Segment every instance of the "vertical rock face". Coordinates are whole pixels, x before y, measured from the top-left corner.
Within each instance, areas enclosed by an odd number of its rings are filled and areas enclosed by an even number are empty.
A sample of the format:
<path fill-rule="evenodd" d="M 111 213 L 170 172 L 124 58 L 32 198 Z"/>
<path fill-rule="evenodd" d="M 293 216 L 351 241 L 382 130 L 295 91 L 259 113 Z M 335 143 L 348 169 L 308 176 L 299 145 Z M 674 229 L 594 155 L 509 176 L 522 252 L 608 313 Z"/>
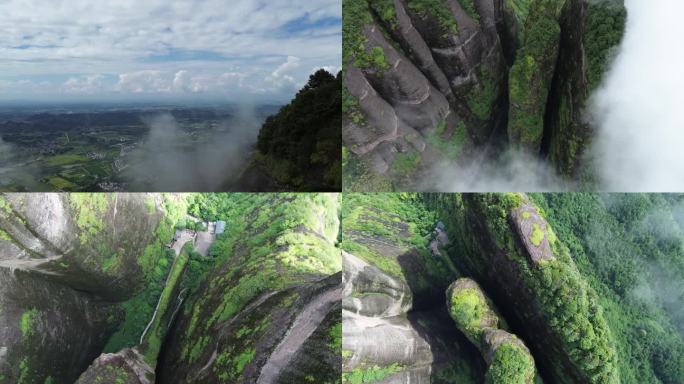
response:
<path fill-rule="evenodd" d="M 334 383 L 339 381 L 341 333 L 340 304 L 342 291 L 340 250 L 335 247 L 339 225 L 339 196 L 332 194 L 311 195 L 301 194 L 260 194 L 246 196 L 242 202 L 249 207 L 239 220 L 234 220 L 222 241 L 225 247 L 214 268 L 179 312 L 162 347 L 157 366 L 157 383 L 214 383 L 219 382 L 242 383 L 278 383 L 301 382 Z"/>
<path fill-rule="evenodd" d="M 49 378 L 56 383 L 72 383 L 99 353 L 113 330 L 113 325 L 108 322 L 108 317 L 116 312 L 116 307 L 97 298 L 52 281 L 36 273 L 0 267 L 0 350 L 0 383 L 42 383 Z"/>
<path fill-rule="evenodd" d="M 5 209 L 0 211 L 0 228 L 7 234 L 6 239 L 0 239 L 0 246 L 16 250 L 2 256 L 5 260 L 0 259 L 0 264 L 12 269 L 24 269 L 48 275 L 73 288 L 120 302 L 134 293 L 143 279 L 144 272 L 138 257 L 151 242 L 162 219 L 162 212 L 158 207 L 161 201 L 151 196 L 139 194 L 48 194 L 7 194 L 1 197 Z"/>
<path fill-rule="evenodd" d="M 508 135 L 511 143 L 533 153 L 540 152 L 544 128 L 544 115 L 559 52 L 560 28 L 557 19 L 565 0 L 534 0 L 530 4 L 522 35 L 522 43 L 516 54 L 515 61 L 510 71 L 509 86 L 510 103 L 509 108 Z"/>
<path fill-rule="evenodd" d="M 561 30 L 559 56 L 555 75 L 550 90 L 545 119 L 545 140 L 542 144 L 542 153 L 547 154 L 549 159 L 559 173 L 568 177 L 579 178 L 588 172 L 581 169 L 584 151 L 590 143 L 595 129 L 589 122 L 586 112 L 587 103 L 593 91 L 600 85 L 601 80 L 613 58 L 624 32 L 626 17 L 626 11 L 623 0 L 590 1 L 576 0 L 569 0 L 559 20 Z"/>
<path fill-rule="evenodd" d="M 351 153 L 345 167 L 350 179 L 347 189 L 387 189 L 388 185 L 373 180 L 370 174 L 383 177 L 390 186 L 405 188 L 440 161 L 450 160 L 463 163 L 479 148 L 502 139 L 514 147 L 550 160 L 560 173 L 569 177 L 577 177 L 583 150 L 591 136 L 591 130 L 583 116 L 586 100 L 599 82 L 610 60 L 610 52 L 620 41 L 624 27 L 625 10 L 621 0 L 592 2 L 585 0 L 344 0 L 344 50 L 343 144 Z"/>
<path fill-rule="evenodd" d="M 0 325 L 0 382 L 25 383 L 63 383 L 74 382 L 79 375 L 100 352 L 117 325 L 116 320 L 120 315 L 120 309 L 115 303 L 125 300 L 136 291 L 144 278 L 144 268 L 137 263 L 145 248 L 155 237 L 155 231 L 164 215 L 157 200 L 145 195 L 127 194 L 115 195 L 7 194 L 0 197 Z"/>
<path fill-rule="evenodd" d="M 460 261 L 463 268 L 481 284 L 505 315 L 507 321 L 526 342 L 539 367 L 543 367 L 543 372 L 555 382 L 566 383 L 586 382 L 597 383 L 619 383 L 615 346 L 595 293 L 581 277 L 566 248 L 556 237 L 538 209 L 523 195 L 465 195 L 460 199 L 434 200 L 433 204 L 450 217 L 446 227 L 457 230 L 450 237 L 457 240 L 457 246 L 462 249 Z"/>

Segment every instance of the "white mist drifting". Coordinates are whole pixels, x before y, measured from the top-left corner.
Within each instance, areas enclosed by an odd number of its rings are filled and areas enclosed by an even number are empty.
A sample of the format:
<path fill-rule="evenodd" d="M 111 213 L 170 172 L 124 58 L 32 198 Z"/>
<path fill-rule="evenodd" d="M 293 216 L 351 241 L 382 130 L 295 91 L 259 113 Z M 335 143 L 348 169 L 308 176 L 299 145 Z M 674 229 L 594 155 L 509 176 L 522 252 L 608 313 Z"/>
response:
<path fill-rule="evenodd" d="M 245 165 L 256 142 L 260 127 L 263 119 L 257 118 L 256 107 L 245 105 L 236 110 L 230 118 L 222 123 L 222 127 L 217 132 L 213 132 L 209 142 L 188 146 L 189 138 L 172 115 L 167 113 L 145 119 L 145 124 L 149 126 L 150 130 L 145 140 L 131 155 L 130 162 L 131 166 L 124 171 L 124 176 L 132 185 L 132 189 L 146 189 L 158 191 L 215 191 L 236 180 Z"/>
<path fill-rule="evenodd" d="M 562 180 L 547 163 L 532 155 L 521 151 L 510 149 L 499 155 L 495 160 L 488 159 L 490 155 L 485 151 L 477 156 L 480 160 L 468 165 L 462 165 L 452 162 L 445 165 L 440 165 L 433 168 L 428 177 L 424 178 L 420 189 L 424 190 L 446 192 L 454 191 L 465 192 L 504 192 L 515 191 L 538 192 L 559 192 L 574 188 L 572 182 Z"/>
<path fill-rule="evenodd" d="M 607 191 L 684 191 L 684 44 L 680 41 L 684 34 L 684 23 L 681 19 L 684 12 L 684 0 L 626 0 L 628 19 L 626 31 L 619 53 L 603 85 L 594 96 L 592 108 L 593 121 L 597 124 L 598 132 L 591 153 L 601 181 L 600 189 Z"/>

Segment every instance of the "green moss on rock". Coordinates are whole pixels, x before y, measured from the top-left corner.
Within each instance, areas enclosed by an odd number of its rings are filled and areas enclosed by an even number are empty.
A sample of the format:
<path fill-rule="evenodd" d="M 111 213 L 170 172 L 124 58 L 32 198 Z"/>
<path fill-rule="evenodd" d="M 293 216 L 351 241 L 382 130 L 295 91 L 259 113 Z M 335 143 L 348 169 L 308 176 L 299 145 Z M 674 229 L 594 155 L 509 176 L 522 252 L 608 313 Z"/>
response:
<path fill-rule="evenodd" d="M 500 90 L 500 81 L 490 70 L 481 68 L 478 69 L 479 77 L 479 81 L 475 88 L 468 93 L 467 98 L 467 103 L 472 113 L 480 120 L 489 120 L 492 116 L 493 111 L 499 96 Z"/>
<path fill-rule="evenodd" d="M 384 367 L 374 366 L 366 368 L 358 368 L 350 372 L 344 372 L 342 379 L 343 383 L 348 384 L 353 384 L 374 383 L 385 379 L 395 373 L 402 371 L 402 367 L 398 364 L 395 363 Z"/>
<path fill-rule="evenodd" d="M 448 32 L 457 35 L 459 31 L 458 26 L 454 17 L 445 0 L 412 0 L 408 2 L 408 9 L 414 12 L 422 18 L 435 17 L 437 20 L 444 33 Z"/>
<path fill-rule="evenodd" d="M 536 372 L 534 362 L 528 351 L 522 347 L 514 343 L 503 343 L 495 352 L 485 377 L 485 383 L 490 384 L 530 384 L 534 382 Z"/>
<path fill-rule="evenodd" d="M 35 327 L 38 321 L 40 314 L 39 310 L 33 307 L 32 309 L 25 311 L 22 315 L 20 319 L 20 329 L 23 337 L 27 338 L 31 336 L 35 333 Z"/>
<path fill-rule="evenodd" d="M 486 328 L 498 328 L 498 317 L 495 312 L 491 309 L 484 294 L 474 281 L 467 279 L 460 279 L 451 285 L 447 291 L 447 304 L 449 312 L 452 318 L 456 323 L 458 327 L 475 345 L 479 345 L 482 334 Z"/>
<path fill-rule="evenodd" d="M 525 32 L 523 44 L 517 52 L 515 62 L 510 72 L 509 83 L 510 113 L 508 127 L 509 140 L 518 145 L 537 152 L 540 148 L 544 127 L 544 114 L 557 59 L 560 41 L 560 34 L 561 30 L 557 20 L 560 6 L 565 2 L 558 0 L 537 0 L 532 3 L 525 27 Z"/>
<path fill-rule="evenodd" d="M 104 229 L 104 223 L 101 216 L 106 212 L 108 205 L 108 195 L 99 193 L 74 193 L 69 195 L 70 203 L 75 212 L 76 223 L 81 231 L 79 235 L 81 244 L 85 244 L 92 236 Z"/>

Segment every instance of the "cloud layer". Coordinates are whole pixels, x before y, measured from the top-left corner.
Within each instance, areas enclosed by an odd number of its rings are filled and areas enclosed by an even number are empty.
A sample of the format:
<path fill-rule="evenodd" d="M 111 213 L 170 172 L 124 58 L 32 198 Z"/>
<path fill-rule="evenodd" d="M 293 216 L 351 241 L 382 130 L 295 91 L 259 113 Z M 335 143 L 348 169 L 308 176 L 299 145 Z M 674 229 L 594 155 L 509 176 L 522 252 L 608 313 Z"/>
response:
<path fill-rule="evenodd" d="M 109 2 L 82 0 L 7 0 L 0 3 L 0 84 L 0 97 L 4 99 L 28 97 L 48 98 L 57 96 L 155 94 L 190 96 L 196 95 L 289 94 L 302 84 L 313 70 L 320 67 L 339 68 L 341 61 L 341 0 L 234 0 L 227 2 L 220 0 L 121 0 Z"/>
<path fill-rule="evenodd" d="M 613 191 L 682 192 L 684 188 L 684 107 L 684 45 L 677 41 L 679 36 L 684 36 L 684 24 L 681 20 L 684 4 L 681 0 L 627 0 L 628 22 L 625 38 L 621 45 L 619 54 L 603 86 L 594 97 L 593 114 L 600 129 L 592 152 L 602 184 L 601 190 Z"/>

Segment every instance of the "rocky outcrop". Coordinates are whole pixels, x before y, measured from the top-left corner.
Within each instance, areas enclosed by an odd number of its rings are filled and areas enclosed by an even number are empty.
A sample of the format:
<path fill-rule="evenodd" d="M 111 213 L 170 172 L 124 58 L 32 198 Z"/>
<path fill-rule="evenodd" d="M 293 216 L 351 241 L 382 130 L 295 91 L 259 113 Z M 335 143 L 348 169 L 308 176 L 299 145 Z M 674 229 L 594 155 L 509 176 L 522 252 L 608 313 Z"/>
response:
<path fill-rule="evenodd" d="M 89 294 L 76 291 L 68 287 L 45 278 L 37 273 L 0 267 L 0 383 L 42 383 L 50 378 L 54 383 L 72 383 L 100 352 L 104 346 L 115 325 L 111 323 L 110 317 L 119 311 L 115 306 Z"/>
<path fill-rule="evenodd" d="M 0 383 L 129 383 L 133 384 L 189 382 L 193 383 L 244 382 L 265 384 L 298 382 L 339 383 L 341 375 L 341 256 L 335 245 L 339 229 L 339 196 L 334 194 L 259 194 L 220 196 L 232 209 L 223 212 L 230 226 L 226 232 L 215 237 L 210 259 L 193 251 L 194 234 L 187 229 L 175 237 L 173 229 L 187 214 L 186 195 L 101 194 L 97 195 L 4 195 L 0 200 L 0 244 L 3 250 L 0 269 Z M 120 279 L 133 286 L 120 289 Z"/>
<path fill-rule="evenodd" d="M 161 197 L 138 194 L 97 195 L 83 194 L 5 194 L 0 197 L 0 325 L 0 382 L 20 383 L 72 383 L 102 350 L 109 337 L 119 324 L 123 312 L 117 304 L 127 299 L 139 289 L 145 278 L 146 266 L 140 264 L 140 256 L 157 237 L 155 230 L 165 227 L 162 219 L 169 215 L 163 210 Z"/>
<path fill-rule="evenodd" d="M 334 245 L 339 227 L 338 216 L 339 196 L 331 194 L 313 195 L 262 194 L 246 196 L 243 203 L 250 208 L 234 222 L 228 237 L 218 241 L 227 241 L 231 248 L 225 248 L 216 265 L 194 293 L 189 297 L 173 322 L 161 350 L 157 365 L 157 383 L 207 383 L 224 382 L 267 383 L 309 382 L 332 383 L 340 381 L 340 339 L 341 263 L 340 252 Z"/>
<path fill-rule="evenodd" d="M 524 195 L 512 194 L 464 195 L 458 199 L 431 196 L 427 197 L 433 207 L 449 218 L 446 228 L 453 228 L 449 238 L 457 239 L 456 246 L 463 251 L 457 261 L 458 266 L 479 282 L 513 329 L 526 341 L 538 367 L 552 381 L 562 383 L 618 383 L 617 358 L 613 340 L 595 293 L 581 277 L 565 246 L 557 238 L 539 210 Z"/>
<path fill-rule="evenodd" d="M 154 383 L 154 371 L 144 359 L 144 358 L 136 348 L 125 349 L 115 354 L 104 354 L 96 359 L 86 372 L 83 373 L 76 382 L 76 384 L 95 384 L 106 383 L 129 384 L 150 384 Z"/>
<path fill-rule="evenodd" d="M 534 360 L 524 343 L 514 335 L 498 327 L 504 326 L 500 322 L 499 316 L 494 310 L 489 300 L 474 279 L 462 278 L 453 283 L 447 291 L 447 306 L 451 315 L 458 327 L 480 350 L 485 360 L 489 366 L 485 377 L 487 383 L 508 383 L 531 384 L 535 379 L 535 369 Z"/>
<path fill-rule="evenodd" d="M 595 130 L 586 114 L 587 104 L 592 92 L 598 87 L 612 60 L 623 35 L 626 21 L 626 11 L 623 0 L 588 1 L 580 0 L 568 0 L 559 21 L 561 31 L 559 45 L 559 54 L 554 77 L 550 89 L 545 118 L 545 138 L 542 144 L 542 153 L 546 155 L 560 174 L 577 179 L 590 173 L 582 165 L 585 150 L 589 145 Z"/>
<path fill-rule="evenodd" d="M 388 383 L 478 382 L 483 376 L 483 363 L 475 348 L 452 324 L 444 302 L 444 290 L 459 274 L 447 256 L 451 241 L 445 226 L 422 208 L 420 201 L 394 194 L 388 195 L 345 195 L 342 244 L 344 265 L 343 332 L 343 383 L 371 382 Z"/>
<path fill-rule="evenodd" d="M 479 155 L 496 156 L 500 151 L 486 149 L 503 141 L 534 156 L 548 158 L 559 172 L 569 178 L 577 178 L 583 151 L 592 133 L 584 114 L 585 102 L 607 68 L 611 51 L 620 41 L 624 27 L 624 7 L 621 0 L 598 1 L 576 0 L 431 0 L 416 2 L 401 0 L 345 0 L 343 10 L 345 42 L 343 52 L 345 71 L 343 90 L 343 144 L 351 152 L 350 156 L 361 165 L 347 166 L 345 172 L 354 172 L 351 178 L 363 181 L 347 185 L 349 189 L 368 189 L 366 172 L 388 180 L 391 185 L 403 189 L 416 189 L 416 183 L 429 169 L 446 160 L 466 165 Z M 386 184 L 378 183 L 377 188 L 386 188 Z"/>
<path fill-rule="evenodd" d="M 482 367 L 462 338 L 452 327 L 445 326 L 448 316 L 443 309 L 412 311 L 410 287 L 400 279 L 391 276 L 351 254 L 343 252 L 344 261 L 343 336 L 343 383 L 371 382 L 384 383 L 432 383 L 437 378 L 451 383 L 452 377 L 476 378 Z"/>
<path fill-rule="evenodd" d="M 71 195 L 47 193 L 43 194 L 6 194 L 0 197 L 5 208 L 0 211 L 0 229 L 7 235 L 0 239 L 0 246 L 8 250 L 0 260 L 0 266 L 43 274 L 72 288 L 94 294 L 115 301 L 124 301 L 138 289 L 144 278 L 145 266 L 141 266 L 138 257 L 151 242 L 163 216 L 160 197 L 131 194 L 75 194 Z"/>

